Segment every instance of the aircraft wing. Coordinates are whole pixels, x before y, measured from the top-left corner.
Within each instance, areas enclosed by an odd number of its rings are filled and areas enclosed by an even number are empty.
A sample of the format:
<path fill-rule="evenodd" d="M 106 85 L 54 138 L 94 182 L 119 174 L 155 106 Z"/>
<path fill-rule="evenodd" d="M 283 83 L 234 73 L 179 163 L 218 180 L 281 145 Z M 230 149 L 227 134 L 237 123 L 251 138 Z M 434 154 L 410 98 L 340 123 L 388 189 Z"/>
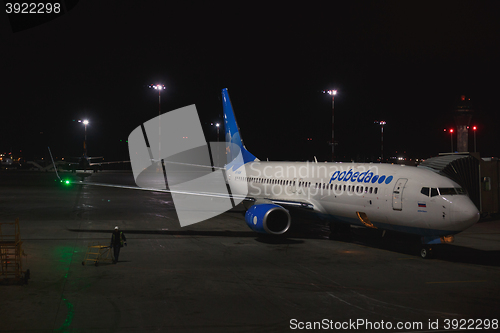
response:
<path fill-rule="evenodd" d="M 111 161 L 109 162 L 99 162 L 89 163 L 89 166 L 100 165 L 111 164 L 126 163 L 130 163 L 130 161 Z"/>
<path fill-rule="evenodd" d="M 201 192 L 179 191 L 164 189 L 146 188 L 134 186 L 121 185 L 115 184 L 99 183 L 80 181 L 63 180 L 65 181 L 61 181 L 66 184 L 85 185 L 95 186 L 116 188 L 136 190 L 149 191 L 154 192 L 169 193 L 189 195 L 196 196 L 204 196 L 218 198 L 233 198 L 250 201 L 255 201 L 255 199 L 244 196 L 238 195 L 231 195 L 219 193 Z"/>
<path fill-rule="evenodd" d="M 241 195 L 233 194 L 214 193 L 206 192 L 177 191 L 166 189 L 144 188 L 142 187 L 102 183 L 98 183 L 82 181 L 74 181 L 66 180 L 61 182 L 63 182 L 67 184 L 84 185 L 105 187 L 126 189 L 146 191 L 165 193 L 170 193 L 187 195 L 194 196 L 200 196 L 218 198 L 228 198 L 239 199 L 243 201 L 251 202 L 255 202 L 256 198 Z M 265 198 L 275 204 L 287 207 L 301 208 L 309 210 L 315 210 L 315 206 L 313 203 L 306 200 L 285 200 L 279 199 Z"/>
<path fill-rule="evenodd" d="M 313 203 L 306 200 L 301 201 L 301 200 L 294 201 L 292 200 L 285 200 L 268 198 L 272 203 L 286 207 L 288 206 L 289 207 L 302 208 L 310 210 L 315 210 L 315 206 Z"/>

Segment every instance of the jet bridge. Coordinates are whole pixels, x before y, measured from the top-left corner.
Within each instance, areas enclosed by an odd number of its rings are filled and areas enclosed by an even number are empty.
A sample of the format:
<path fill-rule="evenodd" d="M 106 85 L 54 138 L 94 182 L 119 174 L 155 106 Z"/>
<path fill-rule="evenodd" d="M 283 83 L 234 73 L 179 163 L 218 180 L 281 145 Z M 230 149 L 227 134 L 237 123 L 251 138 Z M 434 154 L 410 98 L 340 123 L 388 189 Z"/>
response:
<path fill-rule="evenodd" d="M 499 212 L 500 202 L 499 184 L 500 166 L 498 159 L 491 158 L 485 159 L 481 159 L 478 153 L 456 153 L 454 154 L 442 154 L 437 157 L 430 158 L 421 163 L 418 167 L 426 168 L 438 173 L 451 179 L 456 182 L 466 190 L 470 198 L 482 214 L 490 214 Z"/>

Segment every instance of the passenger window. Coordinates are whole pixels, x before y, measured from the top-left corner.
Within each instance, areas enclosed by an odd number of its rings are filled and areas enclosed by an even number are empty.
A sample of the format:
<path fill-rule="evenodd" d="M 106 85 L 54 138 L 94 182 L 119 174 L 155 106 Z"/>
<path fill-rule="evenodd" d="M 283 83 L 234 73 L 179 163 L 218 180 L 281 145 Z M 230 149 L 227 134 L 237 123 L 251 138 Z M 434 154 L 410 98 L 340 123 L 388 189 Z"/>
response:
<path fill-rule="evenodd" d="M 378 188 L 375 188 L 374 191 L 375 194 L 379 193 L 378 192 Z"/>
<path fill-rule="evenodd" d="M 429 189 L 428 187 L 424 187 L 421 189 L 421 193 L 426 196 L 429 196 Z"/>
<path fill-rule="evenodd" d="M 373 191 L 373 187 L 370 187 L 369 192 L 371 195 Z"/>
<path fill-rule="evenodd" d="M 437 196 L 438 194 L 437 188 L 431 188 L 431 197 Z"/>

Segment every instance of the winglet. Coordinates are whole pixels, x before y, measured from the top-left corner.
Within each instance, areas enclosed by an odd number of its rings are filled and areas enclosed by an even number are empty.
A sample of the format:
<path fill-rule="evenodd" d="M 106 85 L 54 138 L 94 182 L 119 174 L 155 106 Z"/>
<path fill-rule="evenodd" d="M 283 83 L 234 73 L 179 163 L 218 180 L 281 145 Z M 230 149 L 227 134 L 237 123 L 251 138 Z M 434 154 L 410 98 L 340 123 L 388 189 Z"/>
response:
<path fill-rule="evenodd" d="M 62 180 L 58 174 L 57 169 L 57 168 L 53 159 L 53 157 L 51 153 L 50 147 L 48 147 L 48 150 L 52 161 L 52 165 L 53 164 L 56 175 L 59 180 L 62 181 Z"/>

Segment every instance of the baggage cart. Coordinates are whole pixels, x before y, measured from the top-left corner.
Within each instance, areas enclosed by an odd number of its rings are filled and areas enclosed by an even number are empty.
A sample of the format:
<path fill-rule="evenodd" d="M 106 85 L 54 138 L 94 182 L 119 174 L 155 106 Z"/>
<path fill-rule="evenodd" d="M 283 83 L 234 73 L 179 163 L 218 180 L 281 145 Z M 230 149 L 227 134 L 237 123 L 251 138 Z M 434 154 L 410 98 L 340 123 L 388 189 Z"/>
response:
<path fill-rule="evenodd" d="M 113 258 L 111 252 L 111 247 L 106 245 L 102 245 L 98 243 L 90 243 L 86 252 L 84 260 L 82 261 L 82 265 L 86 265 L 88 262 L 93 263 L 96 267 L 101 262 L 112 262 Z"/>

